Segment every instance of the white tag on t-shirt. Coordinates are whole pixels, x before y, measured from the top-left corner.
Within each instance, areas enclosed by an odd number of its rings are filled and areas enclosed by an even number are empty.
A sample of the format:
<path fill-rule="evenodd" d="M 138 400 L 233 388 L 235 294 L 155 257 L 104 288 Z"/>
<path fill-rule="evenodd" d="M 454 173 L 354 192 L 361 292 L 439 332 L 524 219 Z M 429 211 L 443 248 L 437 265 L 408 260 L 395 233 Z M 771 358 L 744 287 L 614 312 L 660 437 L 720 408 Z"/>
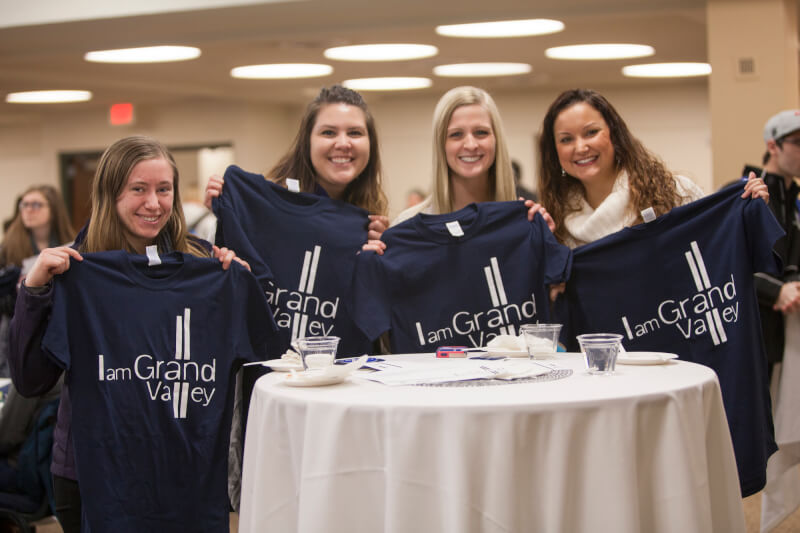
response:
<path fill-rule="evenodd" d="M 158 254 L 157 245 L 151 245 L 146 247 L 146 254 L 148 258 L 148 266 L 160 265 L 162 262 Z"/>
<path fill-rule="evenodd" d="M 446 226 L 451 235 L 455 237 L 460 237 L 464 235 L 464 233 L 457 219 L 456 221 L 446 222 Z"/>
<path fill-rule="evenodd" d="M 286 183 L 288 190 L 289 190 L 296 193 L 301 191 L 300 190 L 300 185 L 299 180 L 290 178 L 286 178 Z"/>
<path fill-rule="evenodd" d="M 651 206 L 641 211 L 641 214 L 645 223 L 647 223 L 651 222 L 656 219 L 656 215 L 654 210 Z"/>

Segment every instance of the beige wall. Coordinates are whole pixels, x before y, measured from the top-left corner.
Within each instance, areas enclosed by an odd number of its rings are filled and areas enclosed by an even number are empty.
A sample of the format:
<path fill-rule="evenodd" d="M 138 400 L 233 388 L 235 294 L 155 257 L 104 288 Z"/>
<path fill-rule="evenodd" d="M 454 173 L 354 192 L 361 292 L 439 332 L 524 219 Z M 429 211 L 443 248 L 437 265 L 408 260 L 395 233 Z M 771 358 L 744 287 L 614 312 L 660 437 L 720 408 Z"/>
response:
<path fill-rule="evenodd" d="M 185 102 L 163 107 L 138 106 L 135 127 L 115 128 L 107 124 L 105 112 L 95 114 L 64 112 L 41 124 L 0 124 L 0 188 L 4 193 L 0 208 L 0 220 L 8 217 L 13 209 L 13 198 L 29 185 L 42 182 L 55 184 L 59 182 L 58 154 L 63 152 L 101 150 L 117 138 L 136 133 L 151 135 L 172 146 L 232 143 L 236 163 L 245 169 L 260 172 L 267 170 L 288 147 L 296 131 L 301 108 L 245 104 L 235 105 L 206 102 Z M 602 91 L 618 109 L 636 135 L 672 169 L 692 178 L 708 192 L 712 190 L 708 99 L 706 83 L 672 84 L 644 89 L 606 89 Z M 407 191 L 415 186 L 428 190 L 431 159 L 431 116 L 437 99 L 412 95 L 388 96 L 367 95 L 379 132 L 386 179 L 385 185 L 392 216 L 402 209 Z M 534 139 L 548 105 L 556 95 L 552 93 L 507 92 L 493 94 L 504 120 L 511 155 L 522 163 L 524 184 L 534 187 L 535 163 Z"/>
<path fill-rule="evenodd" d="M 742 156 L 759 167 L 765 148 L 762 134 L 767 118 L 784 109 L 796 109 L 800 100 L 798 89 L 798 63 L 797 0 L 710 0 L 707 9 L 707 24 L 709 59 L 714 69 L 709 81 L 711 112 L 714 183 L 721 184 L 728 180 L 730 175 L 741 170 Z M 752 73 L 743 74 L 738 67 L 741 60 L 752 61 Z"/>

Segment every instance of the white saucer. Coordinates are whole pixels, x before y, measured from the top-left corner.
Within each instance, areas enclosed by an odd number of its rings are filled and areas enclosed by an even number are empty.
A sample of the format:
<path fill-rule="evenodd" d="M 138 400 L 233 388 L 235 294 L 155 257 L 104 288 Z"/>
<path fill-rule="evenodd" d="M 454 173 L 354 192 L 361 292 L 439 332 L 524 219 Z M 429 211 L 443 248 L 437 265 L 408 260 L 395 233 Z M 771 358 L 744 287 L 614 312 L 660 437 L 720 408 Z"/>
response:
<path fill-rule="evenodd" d="M 528 354 L 527 350 L 504 350 L 500 349 L 498 350 L 494 350 L 490 348 L 487 348 L 489 356 L 494 357 L 504 357 L 513 358 L 520 357 L 528 358 Z"/>
<path fill-rule="evenodd" d="M 678 355 L 672 353 L 658 352 L 648 352 L 642 351 L 636 352 L 627 351 L 629 352 L 622 352 L 618 354 L 616 362 L 620 364 L 637 365 L 655 365 L 668 363 L 670 360 L 678 358 Z"/>
<path fill-rule="evenodd" d="M 342 383 L 346 378 L 348 374 L 322 374 L 313 372 L 294 372 L 287 374 L 283 382 L 286 385 L 296 387 L 305 387 L 324 386 Z"/>
<path fill-rule="evenodd" d="M 298 371 L 302 371 L 303 369 L 302 363 L 284 359 L 273 359 L 271 360 L 263 361 L 262 364 L 269 367 L 274 371 L 281 372 L 289 372 L 293 370 Z"/>

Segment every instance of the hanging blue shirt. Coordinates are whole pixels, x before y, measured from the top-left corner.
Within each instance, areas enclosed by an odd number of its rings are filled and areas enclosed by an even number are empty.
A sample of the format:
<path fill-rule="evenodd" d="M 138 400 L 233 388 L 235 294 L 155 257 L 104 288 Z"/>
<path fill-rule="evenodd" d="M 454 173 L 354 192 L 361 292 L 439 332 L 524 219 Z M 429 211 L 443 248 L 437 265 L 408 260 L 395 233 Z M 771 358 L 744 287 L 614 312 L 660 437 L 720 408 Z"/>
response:
<path fill-rule="evenodd" d="M 236 262 L 225 272 L 217 260 L 176 253 L 162 255 L 163 265 L 148 267 L 146 256 L 113 251 L 83 254 L 84 261 L 72 261 L 70 269 L 54 279 L 53 310 L 42 345 L 65 370 L 72 401 L 72 438 L 84 517 L 83 531 L 93 533 L 159 531 L 192 532 L 228 532 L 229 504 L 227 493 L 227 459 L 235 374 L 241 363 L 265 359 L 268 342 L 275 342 L 275 329 L 264 294 L 253 275 Z"/>
<path fill-rule="evenodd" d="M 742 200 L 743 184 L 735 184 L 719 192 L 673 210 L 649 223 L 630 227 L 574 250 L 572 275 L 558 306 L 564 313 L 561 318 L 568 326 L 562 332 L 562 341 L 577 352 L 576 334 L 603 332 L 623 334 L 623 347 L 629 351 L 664 351 L 678 354 L 681 359 L 705 365 L 717 372 L 733 441 L 743 496 L 751 495 L 764 487 L 767 458 L 776 450 L 771 412 L 766 363 L 753 278 L 755 272 L 780 272 L 780 261 L 772 251 L 773 243 L 784 233 L 764 202 L 759 199 Z"/>
<path fill-rule="evenodd" d="M 372 345 L 355 326 L 344 301 L 350 290 L 353 270 L 357 255 L 367 240 L 368 214 L 365 210 L 347 203 L 308 193 L 295 193 L 267 180 L 261 175 L 246 172 L 235 166 L 229 166 L 225 173 L 223 194 L 213 200 L 213 209 L 218 218 L 216 242 L 236 251 L 237 255 L 247 261 L 264 288 L 282 337 L 281 350 L 286 350 L 292 341 L 300 337 L 333 335 L 341 338 L 337 356 L 359 355 L 369 351 Z"/>
<path fill-rule="evenodd" d="M 527 209 L 520 201 L 471 204 L 458 211 L 440 215 L 420 214 L 384 232 L 382 238 L 387 246 L 383 256 L 368 251 L 359 256 L 354 283 L 353 304 L 356 321 L 369 338 L 373 339 L 390 330 L 392 352 L 397 353 L 433 352 L 441 345 L 483 346 L 498 334 L 517 335 L 520 324 L 548 321 L 549 315 L 548 284 L 564 282 L 569 274 L 571 251 L 558 243 L 539 214 L 530 223 L 527 219 Z"/>

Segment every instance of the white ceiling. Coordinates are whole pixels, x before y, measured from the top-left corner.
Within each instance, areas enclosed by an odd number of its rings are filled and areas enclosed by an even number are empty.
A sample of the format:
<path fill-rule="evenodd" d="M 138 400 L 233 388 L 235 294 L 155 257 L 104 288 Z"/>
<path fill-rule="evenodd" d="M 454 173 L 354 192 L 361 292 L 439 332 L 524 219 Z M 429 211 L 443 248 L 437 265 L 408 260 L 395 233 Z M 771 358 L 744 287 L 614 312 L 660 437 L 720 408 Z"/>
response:
<path fill-rule="evenodd" d="M 31 25 L 26 10 L 15 27 L 0 27 L 0 100 L 9 92 L 48 89 L 80 89 L 93 91 L 94 100 L 82 104 L 26 105 L 0 103 L 0 124 L 39 119 L 59 110 L 103 108 L 114 102 L 129 101 L 138 104 L 163 104 L 180 100 L 242 101 L 273 103 L 305 103 L 320 87 L 351 78 L 378 76 L 425 76 L 433 78 L 433 87 L 420 91 L 438 95 L 455 85 L 474 84 L 491 91 L 528 89 L 552 92 L 574 86 L 608 87 L 618 85 L 645 87 L 657 82 L 624 78 L 620 72 L 622 65 L 649 62 L 706 60 L 705 0 L 309 0 L 254 3 L 241 1 L 234 7 L 168 12 L 111 18 L 93 18 L 106 14 L 87 11 L 86 20 Z M 440 37 L 434 31 L 435 25 L 519 18 L 554 18 L 565 22 L 565 31 L 545 36 L 505 39 L 463 39 Z M 353 63 L 325 60 L 322 51 L 334 45 L 407 42 L 437 45 L 440 55 L 423 60 L 382 63 Z M 192 61 L 145 65 L 117 65 L 88 63 L 81 58 L 89 50 L 142 46 L 154 44 L 183 44 L 201 47 L 202 57 Z M 635 60 L 589 61 L 557 61 L 546 58 L 543 50 L 554 45 L 612 42 L 648 44 L 657 50 L 654 57 Z M 273 81 L 232 79 L 228 74 L 234 66 L 275 62 L 323 62 L 335 67 L 332 76 L 302 80 Z M 440 63 L 507 61 L 531 63 L 533 70 L 531 74 L 498 78 L 435 78 L 431 69 Z M 16 0 L 0 0 L 0 21 L 20 5 Z M 392 98 L 393 94 L 370 93 L 369 99 Z M 202 0 L 204 7 L 226 1 Z M 667 83 L 694 83 L 698 81 L 676 80 Z M 78 2 L 65 2 L 73 9 Z"/>

